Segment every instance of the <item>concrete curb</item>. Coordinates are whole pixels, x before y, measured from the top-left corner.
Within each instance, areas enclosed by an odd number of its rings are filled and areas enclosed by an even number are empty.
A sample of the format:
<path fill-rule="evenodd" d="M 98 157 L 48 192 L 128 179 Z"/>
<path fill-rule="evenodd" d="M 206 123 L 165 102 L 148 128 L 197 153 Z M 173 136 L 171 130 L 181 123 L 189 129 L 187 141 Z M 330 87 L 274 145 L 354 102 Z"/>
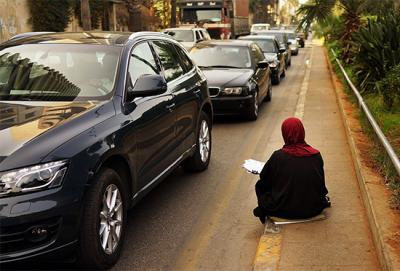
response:
<path fill-rule="evenodd" d="M 362 165 L 362 160 L 354 139 L 349 125 L 349 121 L 346 116 L 343 102 L 340 97 L 341 91 L 335 79 L 336 75 L 328 56 L 326 47 L 324 51 L 329 70 L 332 83 L 335 90 L 336 97 L 340 110 L 340 112 L 345 129 L 347 139 L 351 152 L 353 163 L 364 205 L 366 209 L 368 219 L 372 233 L 374 243 L 380 264 L 382 269 L 386 271 L 393 270 L 400 270 L 400 259 L 393 249 L 388 243 L 388 236 L 399 231 L 386 221 L 385 220 L 387 211 L 383 208 L 389 208 L 389 205 L 385 206 L 378 206 L 375 204 L 373 199 L 377 197 L 376 193 L 381 194 L 378 196 L 383 196 L 387 197 L 387 193 L 380 193 L 376 191 L 372 191 L 368 186 L 369 183 L 374 183 L 368 180 L 367 175 Z M 394 212 L 393 210 L 389 210 L 389 212 Z"/>

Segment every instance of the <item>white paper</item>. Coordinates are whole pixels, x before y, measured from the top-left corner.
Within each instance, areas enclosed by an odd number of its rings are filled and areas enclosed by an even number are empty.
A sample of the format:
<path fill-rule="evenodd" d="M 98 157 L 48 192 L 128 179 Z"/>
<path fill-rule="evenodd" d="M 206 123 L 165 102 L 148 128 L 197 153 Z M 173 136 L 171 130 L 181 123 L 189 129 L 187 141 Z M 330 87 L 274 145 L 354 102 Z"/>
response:
<path fill-rule="evenodd" d="M 249 172 L 255 174 L 260 174 L 265 164 L 264 162 L 259 161 L 252 159 L 247 159 L 249 160 L 245 160 L 243 165 L 241 166 L 244 168 Z"/>

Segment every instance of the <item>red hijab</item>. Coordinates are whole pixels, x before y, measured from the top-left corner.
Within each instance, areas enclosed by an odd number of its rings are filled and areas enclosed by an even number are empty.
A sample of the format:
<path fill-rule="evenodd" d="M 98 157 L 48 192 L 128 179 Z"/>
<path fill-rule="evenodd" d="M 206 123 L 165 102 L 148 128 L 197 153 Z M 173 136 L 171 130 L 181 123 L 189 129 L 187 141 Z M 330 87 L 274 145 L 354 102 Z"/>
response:
<path fill-rule="evenodd" d="M 282 134 L 285 144 L 282 149 L 285 152 L 291 155 L 300 157 L 309 156 L 319 153 L 318 149 L 315 149 L 309 145 L 305 142 L 305 132 L 304 127 L 300 119 L 292 117 L 286 119 L 282 124 L 281 130 Z"/>

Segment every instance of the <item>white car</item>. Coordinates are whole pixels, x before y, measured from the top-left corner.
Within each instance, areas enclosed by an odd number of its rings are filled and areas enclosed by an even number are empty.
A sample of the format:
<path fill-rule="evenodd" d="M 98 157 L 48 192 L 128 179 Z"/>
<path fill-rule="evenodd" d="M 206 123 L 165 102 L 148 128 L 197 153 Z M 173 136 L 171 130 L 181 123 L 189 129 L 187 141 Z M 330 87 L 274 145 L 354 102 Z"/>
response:
<path fill-rule="evenodd" d="M 264 31 L 269 30 L 270 26 L 270 24 L 264 23 L 258 23 L 256 24 L 252 24 L 251 29 L 251 34 L 255 34 L 260 31 Z"/>
<path fill-rule="evenodd" d="M 168 28 L 162 32 L 169 35 L 173 38 L 179 42 L 188 50 L 189 50 L 197 43 L 201 41 L 207 40 L 211 40 L 211 38 L 209 34 L 205 28 Z"/>
<path fill-rule="evenodd" d="M 286 30 L 284 31 L 287 35 L 288 40 L 289 44 L 290 42 L 289 47 L 292 53 L 292 55 L 298 55 L 299 49 L 299 43 L 295 32 L 291 30 Z"/>

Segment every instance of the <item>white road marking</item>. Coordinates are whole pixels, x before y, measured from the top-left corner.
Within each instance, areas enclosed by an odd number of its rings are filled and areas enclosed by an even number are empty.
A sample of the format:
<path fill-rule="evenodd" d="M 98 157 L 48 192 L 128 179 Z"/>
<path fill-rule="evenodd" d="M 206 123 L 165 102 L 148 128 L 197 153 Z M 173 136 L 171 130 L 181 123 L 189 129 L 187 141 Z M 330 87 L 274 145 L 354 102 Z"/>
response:
<path fill-rule="evenodd" d="M 296 117 L 300 119 L 302 119 L 304 115 L 304 110 L 306 98 L 306 96 L 308 88 L 310 75 L 312 63 L 312 59 L 313 51 L 314 47 L 311 48 L 310 58 L 305 61 L 306 66 L 306 70 L 304 79 L 302 83 L 296 108 L 294 115 Z"/>

